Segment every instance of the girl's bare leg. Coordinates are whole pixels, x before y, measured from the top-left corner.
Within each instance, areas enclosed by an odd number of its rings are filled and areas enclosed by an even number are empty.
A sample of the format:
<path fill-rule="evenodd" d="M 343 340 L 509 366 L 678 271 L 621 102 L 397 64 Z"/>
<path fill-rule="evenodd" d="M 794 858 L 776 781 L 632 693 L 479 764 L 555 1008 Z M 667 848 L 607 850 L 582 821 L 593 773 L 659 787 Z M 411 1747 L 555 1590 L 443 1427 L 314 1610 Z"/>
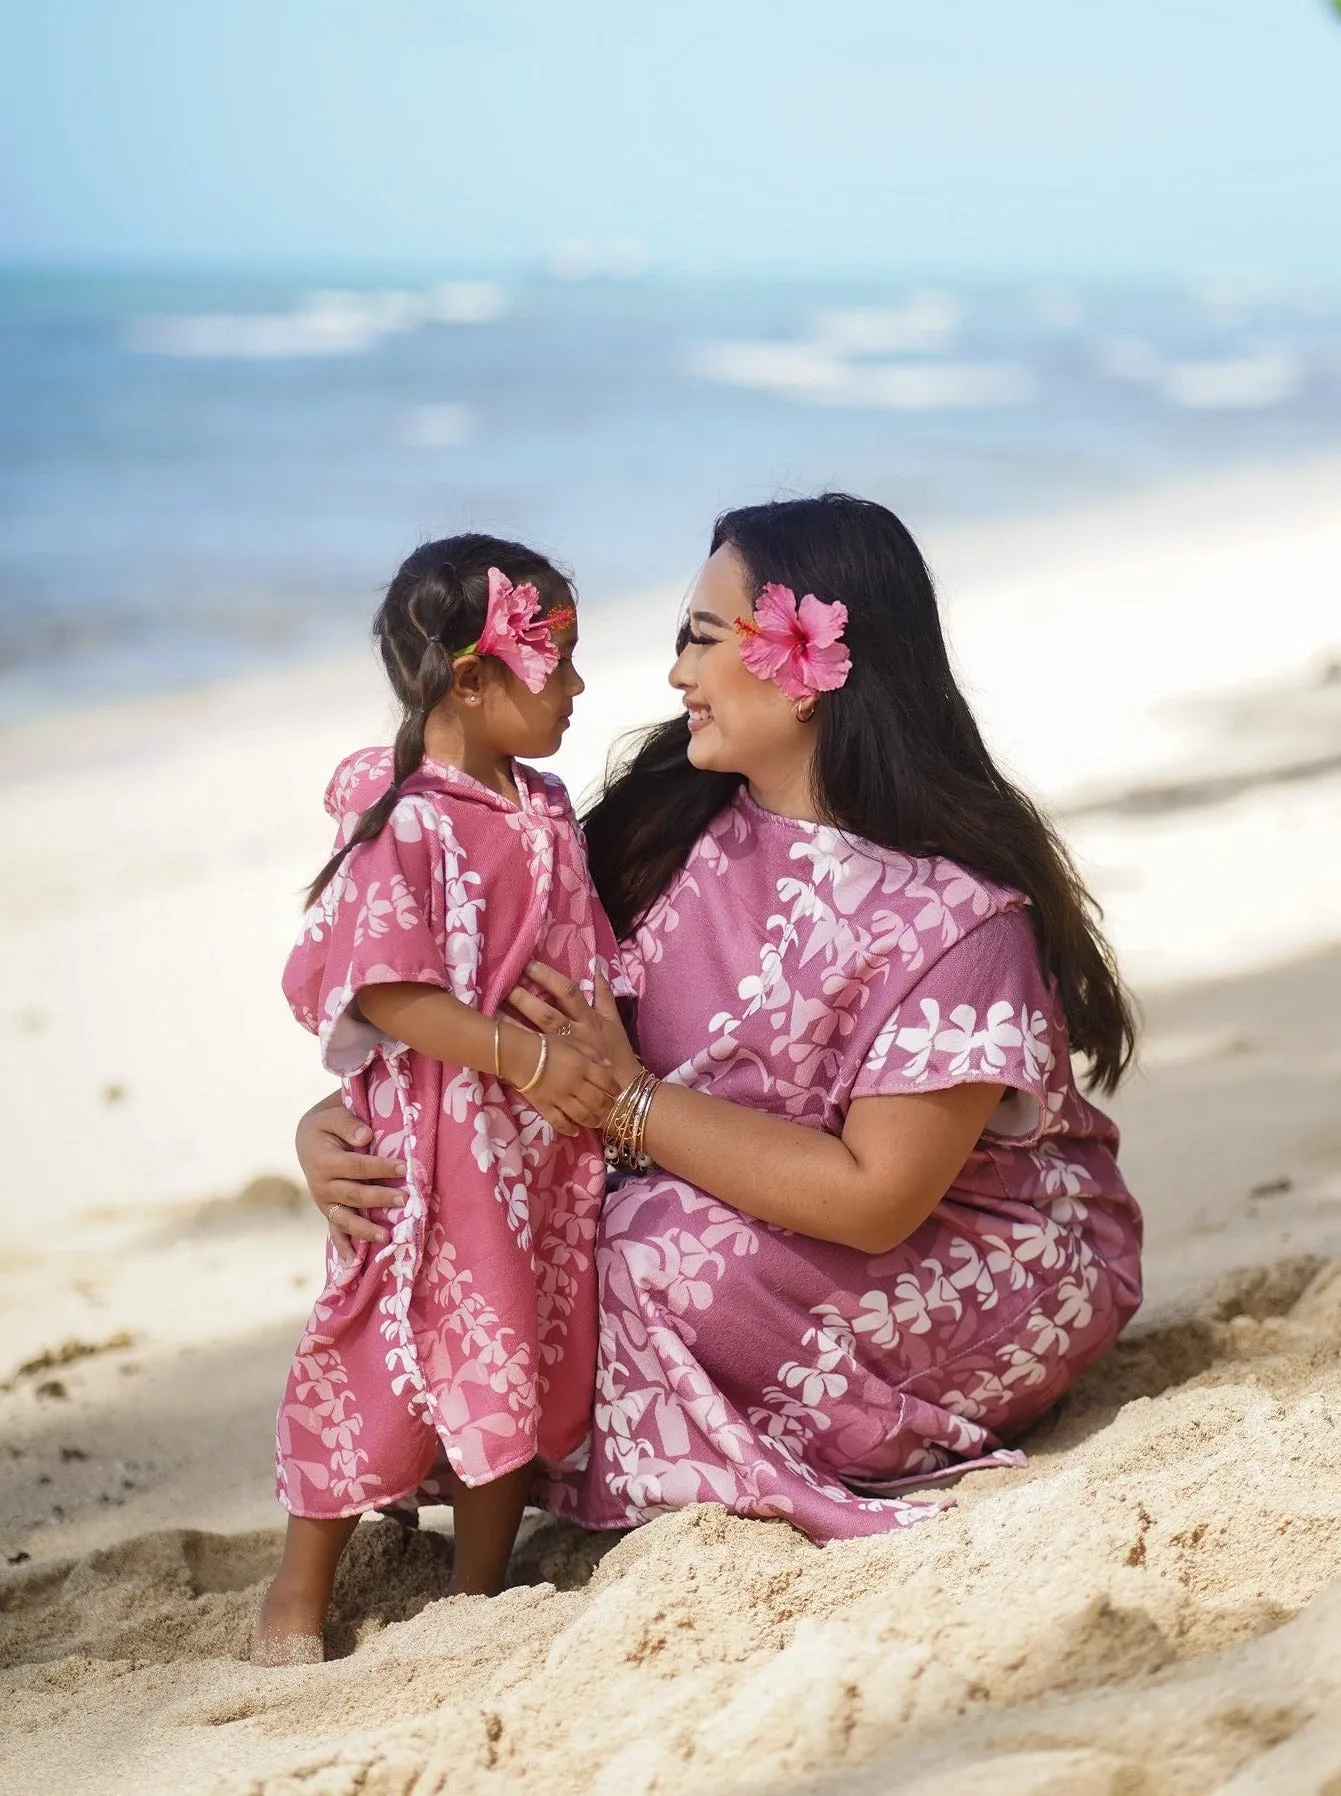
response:
<path fill-rule="evenodd" d="M 470 1487 L 454 1479 L 453 1493 L 455 1548 L 450 1594 L 497 1595 L 502 1588 L 532 1477 L 530 1464 L 484 1485 Z"/>
<path fill-rule="evenodd" d="M 360 1517 L 319 1519 L 290 1516 L 281 1567 L 263 1598 L 254 1630 L 251 1654 L 253 1664 L 272 1666 L 318 1663 L 323 1659 L 323 1629 L 340 1557 Z"/>

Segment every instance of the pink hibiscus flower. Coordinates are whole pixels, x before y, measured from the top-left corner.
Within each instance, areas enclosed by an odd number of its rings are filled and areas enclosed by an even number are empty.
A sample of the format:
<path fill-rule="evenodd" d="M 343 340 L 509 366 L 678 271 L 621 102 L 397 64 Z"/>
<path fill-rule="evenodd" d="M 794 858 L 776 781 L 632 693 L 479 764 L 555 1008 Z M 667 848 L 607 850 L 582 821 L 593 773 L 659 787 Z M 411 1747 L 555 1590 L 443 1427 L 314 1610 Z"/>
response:
<path fill-rule="evenodd" d="M 556 620 L 539 617 L 541 601 L 537 588 L 530 582 L 515 586 L 497 567 L 488 569 L 489 592 L 485 626 L 471 652 L 498 657 L 535 694 L 541 690 L 557 665 L 559 655 L 552 638 Z"/>
<path fill-rule="evenodd" d="M 838 602 L 827 603 L 806 593 L 798 603 L 792 589 L 778 584 L 765 584 L 755 604 L 752 621 L 738 620 L 735 627 L 744 639 L 739 652 L 742 663 L 755 677 L 773 681 L 788 699 L 796 701 L 844 686 L 851 669 L 851 658 L 842 640 L 848 617 L 846 606 Z"/>

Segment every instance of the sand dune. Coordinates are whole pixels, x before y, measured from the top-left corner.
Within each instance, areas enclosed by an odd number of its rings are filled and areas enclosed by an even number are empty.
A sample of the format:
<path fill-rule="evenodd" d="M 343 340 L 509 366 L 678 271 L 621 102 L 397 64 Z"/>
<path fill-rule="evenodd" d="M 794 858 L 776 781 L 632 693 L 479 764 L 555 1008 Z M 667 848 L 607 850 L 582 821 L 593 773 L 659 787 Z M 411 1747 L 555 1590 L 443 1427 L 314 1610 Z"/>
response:
<path fill-rule="evenodd" d="M 3 1594 L 3 1695 L 10 1757 L 46 1795 L 133 1790 L 358 1796 L 509 1790 L 606 1796 L 724 1790 L 1183 1792 L 1326 1789 L 1341 1769 L 1341 1262 L 1299 1258 L 1223 1278 L 1183 1321 L 1131 1335 L 1033 1437 L 1028 1468 L 965 1478 L 955 1512 L 910 1532 L 816 1550 L 782 1524 L 748 1523 L 700 1506 L 610 1543 L 536 1517 L 502 1600 L 437 1599 L 452 1550 L 445 1536 L 365 1522 L 340 1579 L 328 1666 L 265 1674 L 244 1663 L 251 1613 L 279 1536 L 170 1530 L 8 1575 Z"/>

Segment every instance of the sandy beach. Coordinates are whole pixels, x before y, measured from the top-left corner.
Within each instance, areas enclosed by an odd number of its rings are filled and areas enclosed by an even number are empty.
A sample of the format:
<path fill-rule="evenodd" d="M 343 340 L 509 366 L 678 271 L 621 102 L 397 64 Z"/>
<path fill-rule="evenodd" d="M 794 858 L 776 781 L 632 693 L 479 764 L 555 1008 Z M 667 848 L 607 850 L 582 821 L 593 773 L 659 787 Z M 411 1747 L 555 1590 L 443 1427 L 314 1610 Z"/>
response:
<path fill-rule="evenodd" d="M 991 745 L 1057 817 L 1095 891 L 1146 1018 L 1142 1064 L 1116 1102 L 1128 1179 L 1147 1212 L 1148 1302 L 1122 1343 L 1027 1440 L 1028 1466 L 963 1478 L 955 1510 L 912 1531 L 818 1550 L 787 1528 L 696 1507 L 620 1539 L 529 1516 L 504 1597 L 442 1600 L 451 1524 L 435 1516 L 417 1537 L 379 1520 L 361 1525 L 340 1577 L 327 1666 L 261 1673 L 244 1662 L 251 1614 L 281 1539 L 270 1466 L 273 1413 L 288 1358 L 321 1276 L 321 1226 L 294 1182 L 293 1122 L 330 1084 L 278 991 L 301 890 L 328 850 L 321 789 L 342 753 L 388 736 L 381 680 L 370 653 L 140 703 L 39 719 L 0 734 L 0 1027 L 7 1147 L 0 1318 L 0 1789 L 54 1796 L 470 1796 L 474 1793 L 1000 1796 L 1320 1796 L 1341 1786 L 1341 783 L 1341 461 L 1241 472 L 1043 519 L 925 534 L 957 660 Z M 577 793 L 597 780 L 611 737 L 672 708 L 664 677 L 680 594 L 667 590 L 582 619 L 588 694 L 557 766 Z"/>

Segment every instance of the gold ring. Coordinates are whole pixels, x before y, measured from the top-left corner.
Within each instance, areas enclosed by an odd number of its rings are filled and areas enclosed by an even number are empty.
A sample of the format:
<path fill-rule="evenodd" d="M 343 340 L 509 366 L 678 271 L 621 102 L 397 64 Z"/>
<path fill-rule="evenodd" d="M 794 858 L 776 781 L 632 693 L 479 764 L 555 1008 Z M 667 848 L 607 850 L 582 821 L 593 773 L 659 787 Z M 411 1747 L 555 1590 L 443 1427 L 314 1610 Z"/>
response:
<path fill-rule="evenodd" d="M 573 1026 L 571 1022 L 567 1022 L 555 1031 L 556 1035 L 562 1037 L 571 1036 L 573 1033 Z"/>

